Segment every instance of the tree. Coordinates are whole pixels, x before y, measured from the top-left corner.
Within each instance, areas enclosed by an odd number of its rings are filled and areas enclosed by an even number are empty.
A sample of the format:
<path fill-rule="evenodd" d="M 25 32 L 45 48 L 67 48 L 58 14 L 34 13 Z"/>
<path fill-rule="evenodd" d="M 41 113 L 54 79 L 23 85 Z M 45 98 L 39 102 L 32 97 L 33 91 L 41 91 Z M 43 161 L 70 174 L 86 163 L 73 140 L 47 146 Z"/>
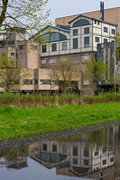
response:
<path fill-rule="evenodd" d="M 53 80 L 57 82 L 59 89 L 60 90 L 64 91 L 64 92 L 74 89 L 78 88 L 78 82 L 80 79 L 80 73 L 78 67 L 75 66 L 73 62 L 68 60 L 69 61 L 60 61 L 56 62 L 56 63 L 51 69 L 51 71 L 49 75 L 51 80 Z"/>
<path fill-rule="evenodd" d="M 92 79 L 93 89 L 94 93 L 97 89 L 97 83 L 103 80 L 104 80 L 108 79 L 109 69 L 107 64 L 106 64 L 101 60 L 97 61 L 94 57 L 93 61 L 87 61 L 86 64 L 86 75 L 90 78 Z"/>
<path fill-rule="evenodd" d="M 116 56 L 116 60 L 119 61 L 120 61 L 120 33 L 118 32 L 116 33 L 115 42 L 115 46 Z"/>
<path fill-rule="evenodd" d="M 22 65 L 21 65 L 20 61 L 16 61 L 11 57 L 7 57 L 9 56 L 5 53 L 3 53 L 0 57 L 0 87 L 4 88 L 6 92 L 10 91 L 10 90 L 14 85 L 19 84 L 22 79 L 29 76 L 29 71 L 23 69 Z"/>
<path fill-rule="evenodd" d="M 45 12 L 45 7 L 48 1 L 49 0 L 0 0 L 0 27 L 6 28 L 6 27 L 10 28 L 9 27 L 13 28 L 11 27 L 15 26 L 24 28 L 27 30 L 37 30 L 41 28 L 43 28 L 43 26 L 45 26 L 50 11 Z"/>

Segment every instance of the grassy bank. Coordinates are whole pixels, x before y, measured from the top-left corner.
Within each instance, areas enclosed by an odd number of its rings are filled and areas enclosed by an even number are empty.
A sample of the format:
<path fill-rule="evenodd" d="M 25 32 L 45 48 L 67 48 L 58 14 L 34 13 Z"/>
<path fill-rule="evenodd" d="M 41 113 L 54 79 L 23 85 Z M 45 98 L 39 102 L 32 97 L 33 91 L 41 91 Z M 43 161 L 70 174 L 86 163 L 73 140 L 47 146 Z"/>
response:
<path fill-rule="evenodd" d="M 46 132 L 52 132 L 70 129 L 79 128 L 85 126 L 94 125 L 106 122 L 117 121 L 115 120 L 120 120 L 120 103 L 118 102 L 114 102 L 110 103 L 101 103 L 89 105 L 75 105 L 53 106 L 42 107 L 32 108 L 22 108 L 8 107 L 10 106 L 0 108 L 0 141 L 11 138 L 23 137 L 26 136 L 38 134 Z"/>
<path fill-rule="evenodd" d="M 11 105 L 11 106 L 24 107 L 44 106 L 53 105 L 57 105 L 74 104 L 91 104 L 95 103 L 112 102 L 120 102 L 120 93 L 107 93 L 96 96 L 87 96 L 81 97 L 80 95 L 74 94 L 69 94 L 51 95 L 53 96 L 48 95 L 32 94 L 22 95 L 24 94 L 15 94 L 15 95 L 11 93 L 2 93 L 4 94 L 0 94 L 0 106 Z"/>

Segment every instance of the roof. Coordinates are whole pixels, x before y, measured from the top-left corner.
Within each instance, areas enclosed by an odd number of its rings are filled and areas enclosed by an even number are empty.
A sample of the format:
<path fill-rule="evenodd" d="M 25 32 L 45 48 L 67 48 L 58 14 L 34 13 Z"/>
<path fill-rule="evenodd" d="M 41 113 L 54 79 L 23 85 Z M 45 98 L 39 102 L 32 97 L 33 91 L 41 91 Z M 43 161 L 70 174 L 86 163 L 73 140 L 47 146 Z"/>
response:
<path fill-rule="evenodd" d="M 101 22 L 112 25 L 117 27 L 118 25 L 110 22 L 99 20 L 101 19 L 92 18 L 88 16 L 81 14 L 79 15 L 69 22 L 69 25 L 71 23 L 80 17 L 82 17 L 87 18 L 92 20 L 96 20 L 100 22 Z"/>

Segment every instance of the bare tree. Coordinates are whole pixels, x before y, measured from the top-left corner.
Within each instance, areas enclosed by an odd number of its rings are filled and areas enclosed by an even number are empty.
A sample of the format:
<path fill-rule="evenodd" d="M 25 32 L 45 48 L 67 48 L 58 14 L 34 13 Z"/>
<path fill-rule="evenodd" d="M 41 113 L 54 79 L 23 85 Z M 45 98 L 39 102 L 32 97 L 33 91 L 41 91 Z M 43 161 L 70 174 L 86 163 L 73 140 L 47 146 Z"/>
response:
<path fill-rule="evenodd" d="M 80 79 L 80 72 L 78 67 L 76 66 L 75 65 L 72 61 L 68 60 L 69 61 L 57 61 L 55 65 L 53 67 L 52 65 L 51 71 L 49 75 L 49 76 L 52 81 L 56 81 L 60 91 L 61 89 L 64 92 L 78 88 L 78 83 Z"/>
<path fill-rule="evenodd" d="M 7 57 L 9 56 L 5 53 L 3 53 L 0 57 L 0 87 L 4 88 L 6 92 L 10 91 L 10 90 L 14 85 L 19 84 L 22 79 L 29 76 L 29 72 L 28 70 L 24 70 L 20 62 L 21 61 L 16 61 L 11 57 Z"/>
<path fill-rule="evenodd" d="M 49 0 L 0 0 L 0 27 L 4 27 L 4 28 L 8 27 L 12 27 L 15 26 L 24 28 L 27 30 L 39 30 L 45 26 L 48 21 L 47 17 L 48 18 L 50 11 L 45 11 L 45 7 L 48 1 Z"/>

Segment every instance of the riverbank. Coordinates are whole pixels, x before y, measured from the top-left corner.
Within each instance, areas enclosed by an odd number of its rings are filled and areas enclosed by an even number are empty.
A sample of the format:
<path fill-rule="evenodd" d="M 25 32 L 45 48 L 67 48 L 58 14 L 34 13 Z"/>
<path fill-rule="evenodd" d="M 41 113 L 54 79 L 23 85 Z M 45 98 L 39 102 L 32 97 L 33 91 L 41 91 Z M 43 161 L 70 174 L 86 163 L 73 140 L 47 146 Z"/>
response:
<path fill-rule="evenodd" d="M 17 108 L 9 106 L 1 107 L 0 110 L 0 141 L 1 141 L 13 138 L 19 138 L 26 137 L 39 134 L 53 132 L 61 131 L 79 128 L 83 127 L 87 127 L 92 125 L 96 125 L 104 123 L 114 122 L 120 120 L 120 102 L 113 102 L 111 103 L 103 103 L 78 105 L 53 106 L 30 108 L 26 107 L 26 108 L 21 107 Z"/>
<path fill-rule="evenodd" d="M 36 107 L 43 106 L 58 105 L 73 104 L 89 104 L 98 103 L 115 102 L 120 102 L 120 93 L 106 93 L 95 96 L 85 96 L 81 97 L 80 95 L 76 94 L 63 94 L 55 95 L 43 94 L 45 95 L 37 94 L 22 94 L 18 93 L 14 94 L 12 93 L 1 93 L 0 96 L 0 106 L 11 105 L 9 106 L 22 107 L 33 107 L 38 106 Z"/>

